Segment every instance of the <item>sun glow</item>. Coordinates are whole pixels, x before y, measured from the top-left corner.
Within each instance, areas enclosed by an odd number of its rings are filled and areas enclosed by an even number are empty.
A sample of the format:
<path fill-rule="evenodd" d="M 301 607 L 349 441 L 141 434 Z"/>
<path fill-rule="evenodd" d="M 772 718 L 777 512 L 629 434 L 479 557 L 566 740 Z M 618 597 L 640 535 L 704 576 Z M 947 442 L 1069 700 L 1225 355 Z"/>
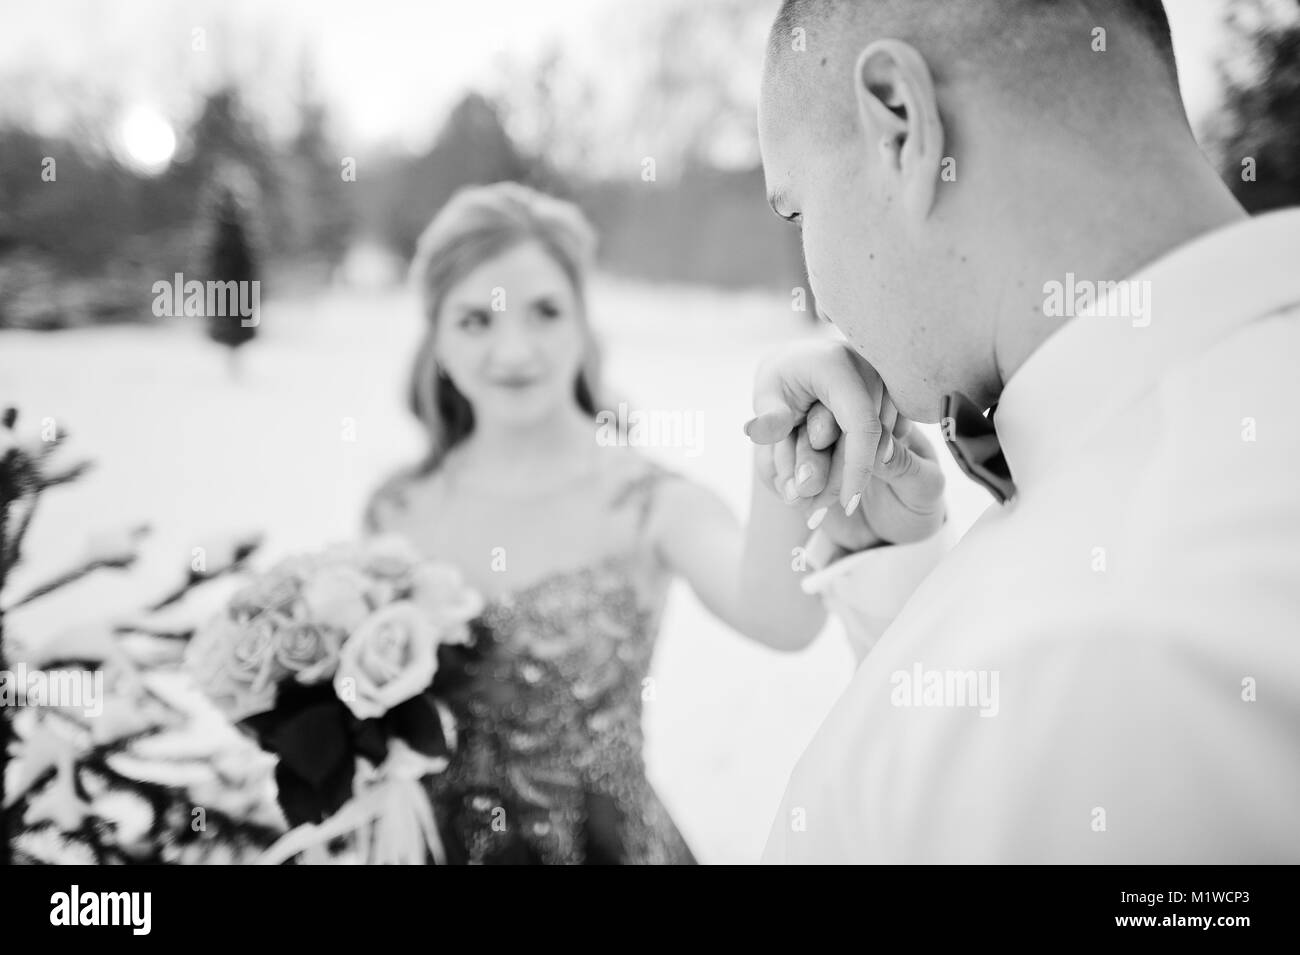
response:
<path fill-rule="evenodd" d="M 141 174 L 154 175 L 166 170 L 176 150 L 176 135 L 170 123 L 152 107 L 137 105 L 125 114 L 117 130 L 118 150 L 121 161 Z"/>

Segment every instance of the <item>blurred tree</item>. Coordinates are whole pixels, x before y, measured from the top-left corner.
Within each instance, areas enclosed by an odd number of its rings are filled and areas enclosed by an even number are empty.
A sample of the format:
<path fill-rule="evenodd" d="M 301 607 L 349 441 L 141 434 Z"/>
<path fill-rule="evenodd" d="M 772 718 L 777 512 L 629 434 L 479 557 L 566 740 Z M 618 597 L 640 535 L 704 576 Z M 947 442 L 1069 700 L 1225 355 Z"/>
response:
<path fill-rule="evenodd" d="M 342 177 L 342 156 L 333 143 L 330 131 L 331 113 L 318 88 L 315 71 L 305 53 L 299 70 L 298 90 L 294 105 L 298 115 L 298 127 L 285 157 L 283 182 L 288 216 L 293 228 L 290 248 L 296 259 L 321 263 L 327 271 L 339 263 L 347 247 L 353 224 L 354 214 L 348 191 L 351 185 Z"/>
<path fill-rule="evenodd" d="M 595 30 L 601 42 L 593 46 L 552 43 L 531 60 L 503 59 L 498 67 L 495 100 L 508 129 L 527 157 L 533 184 L 579 202 L 601 231 L 601 266 L 616 272 L 655 280 L 769 288 L 806 302 L 808 320 L 816 321 L 804 271 L 799 234 L 775 221 L 765 203 L 755 120 L 758 83 L 777 0 L 662 0 L 654 4 L 617 6 Z M 806 289 L 799 299 L 792 294 L 795 287 Z"/>
<path fill-rule="evenodd" d="M 250 223 L 252 209 L 256 208 L 255 187 L 249 174 L 240 165 L 229 163 L 216 169 L 205 207 L 207 238 L 205 279 L 215 282 L 237 282 L 240 305 L 260 301 L 260 292 L 255 299 L 251 291 L 254 282 L 260 282 L 260 271 Z M 247 319 L 237 308 L 220 309 L 232 314 L 207 313 L 207 333 L 210 339 L 227 348 L 232 376 L 239 375 L 239 349 L 255 336 L 259 314 Z"/>
<path fill-rule="evenodd" d="M 257 207 L 259 224 L 271 235 L 286 236 L 293 234 L 293 226 L 285 206 L 281 170 L 282 155 L 277 153 L 260 123 L 244 109 L 242 96 L 235 86 L 222 86 L 207 95 L 194 122 L 185 135 L 179 161 L 174 165 L 168 192 L 181 207 L 174 212 L 183 219 L 193 220 L 196 199 L 210 198 L 215 185 L 232 177 L 241 183 L 237 188 L 245 192 L 246 211 Z"/>
<path fill-rule="evenodd" d="M 189 132 L 188 157 L 190 163 L 200 176 L 206 178 L 212 175 L 217 167 L 230 160 L 238 160 L 254 171 L 265 165 L 268 150 L 261 134 L 252 120 L 245 114 L 239 91 L 233 87 L 222 87 L 212 92 L 205 98 L 201 109 Z"/>
<path fill-rule="evenodd" d="M 71 270 L 85 271 L 101 265 L 105 249 L 137 225 L 139 218 L 129 186 L 130 175 L 108 159 L 89 150 L 75 137 L 43 136 L 20 127 L 0 128 L 0 206 L 8 216 L 6 249 L 26 251 L 54 257 Z"/>
<path fill-rule="evenodd" d="M 59 76 L 55 71 L 12 72 L 0 65 L 7 96 L 0 98 L 0 326 L 51 329 L 103 321 L 151 321 L 151 283 L 181 271 L 198 272 L 207 267 L 189 241 L 206 187 L 222 162 L 238 162 L 249 170 L 257 183 L 258 221 L 277 242 L 259 244 L 267 271 L 280 276 L 286 266 L 311 265 L 313 286 L 341 256 L 356 215 L 353 189 L 342 189 L 337 150 L 331 140 L 332 115 L 324 102 L 296 35 L 252 36 L 248 17 L 238 14 L 207 24 L 212 56 L 196 58 L 188 43 L 165 48 L 151 68 L 157 77 L 180 75 L 183 80 L 149 96 L 175 122 L 179 149 L 165 171 L 144 170 L 131 163 L 120 137 L 123 117 L 142 101 L 132 84 L 98 77 L 105 64 L 97 59 L 94 73 Z M 115 47 L 104 56 L 138 56 L 137 52 Z M 188 37 L 188 20 L 177 18 Z"/>
<path fill-rule="evenodd" d="M 1252 214 L 1300 203 L 1300 166 L 1295 159 L 1300 153 L 1300 0 L 1233 0 L 1226 11 L 1226 22 L 1234 41 L 1218 65 L 1225 91 L 1223 111 L 1211 132 L 1223 176 L 1239 200 Z"/>
<path fill-rule="evenodd" d="M 358 178 L 355 195 L 362 222 L 361 232 L 378 237 L 407 259 L 413 254 L 418 237 L 447 199 L 462 186 L 528 178 L 530 170 L 505 129 L 493 104 L 478 92 L 467 93 L 451 111 L 432 148 L 420 157 L 395 156 L 377 164 L 373 172 Z"/>
<path fill-rule="evenodd" d="M 676 0 L 651 26 L 655 38 L 643 47 L 656 55 L 649 57 L 642 104 L 648 129 L 656 130 L 655 138 L 647 143 L 647 155 L 678 153 L 682 168 L 691 163 L 721 168 L 751 168 L 759 162 L 756 122 L 758 82 L 765 54 L 767 34 L 779 5 L 773 0 L 721 0 L 708 4 Z"/>
<path fill-rule="evenodd" d="M 736 169 L 751 168 L 758 163 L 756 123 L 757 92 L 768 30 L 778 7 L 777 0 L 665 0 L 651 5 L 615 5 L 598 31 L 601 41 L 597 50 L 551 44 L 530 62 L 503 61 L 496 97 L 510 130 L 528 154 L 544 158 L 569 177 L 596 178 L 640 177 L 643 158 L 655 159 L 657 179 L 673 179 L 690 164 Z"/>
<path fill-rule="evenodd" d="M 509 135 L 527 157 L 534 185 L 554 194 L 566 195 L 572 176 L 589 174 L 602 151 L 605 137 L 597 124 L 595 107 L 601 98 L 594 77 L 588 72 L 575 68 L 571 58 L 557 41 L 551 41 L 533 62 L 503 59 L 500 71 L 501 85 L 490 99 Z"/>

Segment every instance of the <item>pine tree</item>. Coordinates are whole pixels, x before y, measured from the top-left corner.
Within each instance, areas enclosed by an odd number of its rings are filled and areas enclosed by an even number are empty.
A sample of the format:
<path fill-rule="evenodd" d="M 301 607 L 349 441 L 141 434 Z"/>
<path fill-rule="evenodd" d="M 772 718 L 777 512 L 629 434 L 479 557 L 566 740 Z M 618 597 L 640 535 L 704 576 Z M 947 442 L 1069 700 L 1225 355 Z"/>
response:
<path fill-rule="evenodd" d="M 227 168 L 218 172 L 209 203 L 207 229 L 208 237 L 205 266 L 206 280 L 225 283 L 235 282 L 240 290 L 241 301 L 252 302 L 251 283 L 260 281 L 260 269 L 252 234 L 248 192 L 249 177 L 239 175 L 238 170 Z M 260 316 L 245 317 L 236 310 L 226 309 L 230 314 L 207 314 L 207 337 L 229 349 L 232 374 L 238 374 L 238 349 L 254 338 Z"/>

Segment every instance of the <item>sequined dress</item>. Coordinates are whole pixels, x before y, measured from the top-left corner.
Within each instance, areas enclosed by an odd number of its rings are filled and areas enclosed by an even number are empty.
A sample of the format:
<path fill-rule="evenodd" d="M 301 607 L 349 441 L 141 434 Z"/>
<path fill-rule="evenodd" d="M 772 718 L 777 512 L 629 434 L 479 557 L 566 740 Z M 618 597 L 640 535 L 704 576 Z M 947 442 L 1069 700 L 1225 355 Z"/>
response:
<path fill-rule="evenodd" d="M 449 768 L 430 782 L 449 862 L 465 864 L 694 864 L 694 857 L 648 780 L 643 755 L 642 698 L 651 695 L 648 677 L 670 575 L 649 551 L 637 546 L 573 570 L 560 571 L 489 602 L 476 624 L 475 648 L 442 661 L 438 684 L 457 722 L 458 746 Z M 662 475 L 656 474 L 640 484 L 643 489 Z"/>

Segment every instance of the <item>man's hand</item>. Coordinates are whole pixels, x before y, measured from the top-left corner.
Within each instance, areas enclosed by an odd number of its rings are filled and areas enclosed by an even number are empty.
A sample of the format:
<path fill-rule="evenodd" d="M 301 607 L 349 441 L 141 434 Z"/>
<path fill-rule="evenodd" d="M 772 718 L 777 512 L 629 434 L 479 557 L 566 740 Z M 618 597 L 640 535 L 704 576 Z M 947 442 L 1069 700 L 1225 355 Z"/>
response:
<path fill-rule="evenodd" d="M 762 362 L 755 378 L 754 418 L 745 431 L 759 447 L 757 462 L 760 474 L 788 504 L 803 506 L 836 544 L 851 550 L 860 550 L 881 542 L 904 543 L 926 538 L 944 523 L 943 476 L 929 443 L 893 405 L 878 374 L 848 346 L 837 342 L 810 342 L 790 347 Z"/>

